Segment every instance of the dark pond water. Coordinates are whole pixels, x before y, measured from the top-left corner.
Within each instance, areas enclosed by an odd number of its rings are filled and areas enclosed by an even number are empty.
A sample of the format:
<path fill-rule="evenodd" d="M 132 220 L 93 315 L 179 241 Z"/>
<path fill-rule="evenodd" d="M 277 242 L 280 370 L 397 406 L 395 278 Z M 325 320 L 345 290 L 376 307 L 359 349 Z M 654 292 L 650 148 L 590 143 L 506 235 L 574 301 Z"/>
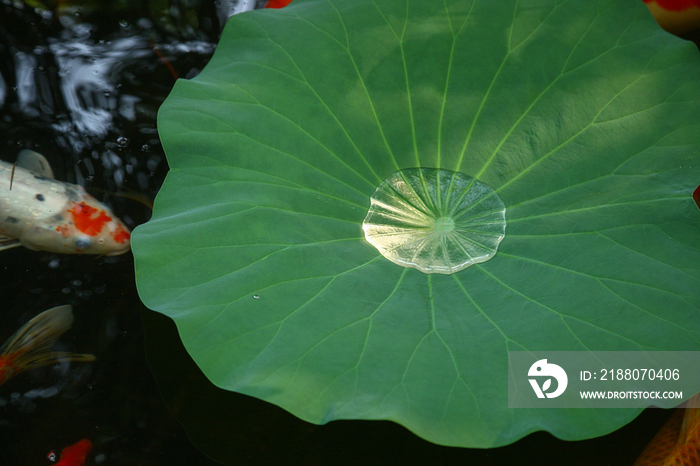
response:
<path fill-rule="evenodd" d="M 46 455 L 86 438 L 95 444 L 86 465 L 217 465 L 203 453 L 225 464 L 445 464 L 490 465 L 531 464 L 630 465 L 671 413 L 661 410 L 647 410 L 634 423 L 606 437 L 582 442 L 562 442 L 541 431 L 509 447 L 490 450 L 471 450 L 440 447 L 421 440 L 399 426 L 388 422 L 334 422 L 323 427 L 304 423 L 276 407 L 245 396 L 216 389 L 202 375 L 183 350 L 172 321 L 143 307 L 135 290 L 132 254 L 110 257 L 56 255 L 15 248 L 0 253 L 1 343 L 31 317 L 54 306 L 72 304 L 76 323 L 57 343 L 62 350 L 95 354 L 95 363 L 68 363 L 27 372 L 0 386 L 0 465 L 51 465 Z M 107 204 L 131 228 L 148 220 L 151 210 L 142 201 L 154 198 L 168 169 L 156 130 L 156 111 L 178 77 L 194 77 L 209 60 L 227 16 L 262 4 L 243 0 L 101 1 L 32 3 L 39 9 L 6 0 L 0 3 L 0 159 L 12 162 L 20 149 L 32 149 L 46 155 L 58 179 L 84 185 L 94 196 Z"/>

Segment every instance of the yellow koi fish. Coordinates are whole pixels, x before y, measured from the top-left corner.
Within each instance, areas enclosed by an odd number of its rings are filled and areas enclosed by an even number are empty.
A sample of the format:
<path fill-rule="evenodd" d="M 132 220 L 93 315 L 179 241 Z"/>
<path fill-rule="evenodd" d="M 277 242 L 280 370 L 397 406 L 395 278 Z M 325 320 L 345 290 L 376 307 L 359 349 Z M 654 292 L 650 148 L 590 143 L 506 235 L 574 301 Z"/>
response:
<path fill-rule="evenodd" d="M 676 411 L 657 434 L 649 443 L 633 466 L 700 466 L 700 394 L 691 398 L 686 404 L 687 408 L 681 408 Z"/>

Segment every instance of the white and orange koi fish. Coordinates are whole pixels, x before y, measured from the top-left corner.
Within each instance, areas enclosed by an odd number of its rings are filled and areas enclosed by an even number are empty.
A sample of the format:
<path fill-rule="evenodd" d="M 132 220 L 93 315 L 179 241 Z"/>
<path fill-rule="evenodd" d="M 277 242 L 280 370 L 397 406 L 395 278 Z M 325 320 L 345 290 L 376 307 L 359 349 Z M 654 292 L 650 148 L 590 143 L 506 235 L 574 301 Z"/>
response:
<path fill-rule="evenodd" d="M 22 245 L 29 249 L 57 253 L 118 255 L 130 250 L 130 233 L 126 226 L 105 206 L 87 193 L 81 186 L 55 180 L 49 163 L 43 156 L 33 151 L 22 150 L 15 165 L 0 161 L 0 250 Z"/>

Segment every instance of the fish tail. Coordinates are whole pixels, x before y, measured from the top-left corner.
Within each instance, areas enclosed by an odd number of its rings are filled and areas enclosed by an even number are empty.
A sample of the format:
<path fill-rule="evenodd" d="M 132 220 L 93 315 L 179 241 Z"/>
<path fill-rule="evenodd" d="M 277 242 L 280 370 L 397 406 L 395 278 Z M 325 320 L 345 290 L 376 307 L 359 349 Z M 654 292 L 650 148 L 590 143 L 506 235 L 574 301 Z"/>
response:
<path fill-rule="evenodd" d="M 73 320 L 72 309 L 71 305 L 62 305 L 45 311 L 33 318 L 25 324 L 0 347 L 0 361 L 4 362 L 4 376 L 0 377 L 0 385 L 17 374 L 33 368 L 57 363 L 68 360 L 85 362 L 95 360 L 95 356 L 91 354 L 80 354 L 54 351 L 52 348 L 55 341 L 72 326 Z"/>

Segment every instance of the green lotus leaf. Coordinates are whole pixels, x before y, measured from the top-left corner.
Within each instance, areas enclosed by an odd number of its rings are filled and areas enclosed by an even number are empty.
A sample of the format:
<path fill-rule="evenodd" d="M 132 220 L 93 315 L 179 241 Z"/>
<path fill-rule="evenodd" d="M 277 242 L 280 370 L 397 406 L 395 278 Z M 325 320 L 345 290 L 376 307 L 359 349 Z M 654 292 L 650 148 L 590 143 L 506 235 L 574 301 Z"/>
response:
<path fill-rule="evenodd" d="M 440 444 L 473 447 L 498 447 L 543 428 L 566 440 L 603 435 L 631 421 L 639 409 L 508 409 L 508 351 L 700 350 L 700 215 L 691 194 L 700 181 L 700 60 L 694 45 L 661 31 L 641 1 L 471 0 L 296 0 L 287 9 L 250 12 L 231 18 L 212 61 L 196 79 L 179 81 L 159 112 L 159 130 L 171 169 L 157 198 L 152 220 L 133 231 L 138 291 L 145 305 L 175 320 L 185 347 L 209 379 L 218 386 L 273 402 L 308 422 L 321 423 L 336 419 L 387 419 L 400 423 L 420 436 Z M 379 250 L 366 239 L 363 223 L 370 237 L 379 238 Z"/>

